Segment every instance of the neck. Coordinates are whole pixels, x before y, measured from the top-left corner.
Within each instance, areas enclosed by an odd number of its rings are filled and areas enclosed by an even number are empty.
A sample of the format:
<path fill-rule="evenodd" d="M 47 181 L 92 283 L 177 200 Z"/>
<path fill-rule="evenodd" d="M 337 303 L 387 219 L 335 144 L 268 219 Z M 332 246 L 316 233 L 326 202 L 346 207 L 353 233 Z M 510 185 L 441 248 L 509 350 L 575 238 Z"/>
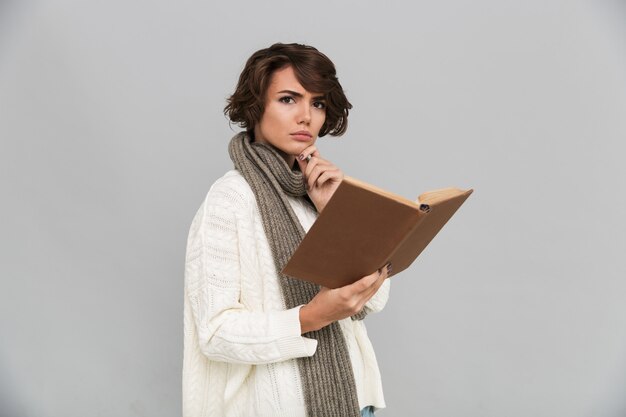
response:
<path fill-rule="evenodd" d="M 279 152 L 283 157 L 292 171 L 294 169 L 295 165 L 297 165 L 296 161 L 295 156 L 291 155 L 289 155 L 278 149 L 277 149 Z"/>
<path fill-rule="evenodd" d="M 280 149 L 272 145 L 268 142 L 264 140 L 259 141 L 265 143 L 273 147 L 283 158 L 286 162 L 292 171 L 293 170 L 298 166 L 298 165 L 296 161 L 296 156 L 292 155 L 286 153 Z M 248 133 L 251 137 L 253 142 L 257 140 L 255 134 L 254 130 L 252 130 L 248 131 Z"/>

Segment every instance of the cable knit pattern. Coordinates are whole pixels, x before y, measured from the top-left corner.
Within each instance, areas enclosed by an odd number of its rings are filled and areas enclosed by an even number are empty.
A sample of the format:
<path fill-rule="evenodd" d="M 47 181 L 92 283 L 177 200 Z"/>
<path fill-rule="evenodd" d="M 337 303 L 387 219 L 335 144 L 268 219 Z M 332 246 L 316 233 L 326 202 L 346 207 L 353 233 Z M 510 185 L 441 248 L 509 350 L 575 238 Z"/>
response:
<path fill-rule="evenodd" d="M 217 180 L 212 186 L 192 221 L 188 236 L 185 269 L 183 391 L 183 417 L 248 417 L 291 416 L 306 417 L 306 408 L 296 358 L 314 356 L 318 341 L 300 335 L 299 308 L 285 309 L 279 279 L 254 195 L 249 185 L 239 172 L 233 169 Z M 347 318 L 339 321 L 348 349 L 355 379 L 359 406 L 373 405 L 377 408 L 385 407 L 380 375 L 374 352 L 368 337 L 364 321 Z M 309 230 L 318 215 L 301 198 L 287 197 L 305 231 Z M 387 303 L 390 279 L 386 281 L 365 306 L 370 313 L 380 311 Z"/>

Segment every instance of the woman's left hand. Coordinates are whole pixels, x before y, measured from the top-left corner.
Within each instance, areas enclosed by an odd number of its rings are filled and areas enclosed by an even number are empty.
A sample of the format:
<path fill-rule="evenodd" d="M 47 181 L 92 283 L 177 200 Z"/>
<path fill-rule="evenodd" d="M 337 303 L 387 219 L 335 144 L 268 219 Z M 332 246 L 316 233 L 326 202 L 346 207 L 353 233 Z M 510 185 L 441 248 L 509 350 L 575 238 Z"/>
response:
<path fill-rule="evenodd" d="M 344 177 L 344 173 L 337 167 L 330 162 L 320 157 L 320 154 L 315 145 L 311 145 L 302 151 L 301 155 L 295 156 L 301 171 L 303 173 L 308 195 L 316 206 L 318 213 L 322 213 L 321 212 L 336 190 Z M 310 161 L 306 161 L 307 155 L 311 155 Z"/>

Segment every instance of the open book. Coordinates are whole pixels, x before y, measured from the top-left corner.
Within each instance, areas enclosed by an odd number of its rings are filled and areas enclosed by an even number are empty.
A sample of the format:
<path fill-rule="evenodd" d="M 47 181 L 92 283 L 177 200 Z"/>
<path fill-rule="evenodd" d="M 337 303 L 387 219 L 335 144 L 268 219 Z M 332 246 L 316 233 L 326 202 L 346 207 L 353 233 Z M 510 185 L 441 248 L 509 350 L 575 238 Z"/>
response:
<path fill-rule="evenodd" d="M 345 175 L 343 180 L 281 272 L 291 277 L 316 283 L 329 288 L 337 288 L 351 283 L 375 271 L 391 261 L 394 275 L 409 267 L 473 191 L 454 188 L 444 188 L 420 194 L 416 202 Z"/>

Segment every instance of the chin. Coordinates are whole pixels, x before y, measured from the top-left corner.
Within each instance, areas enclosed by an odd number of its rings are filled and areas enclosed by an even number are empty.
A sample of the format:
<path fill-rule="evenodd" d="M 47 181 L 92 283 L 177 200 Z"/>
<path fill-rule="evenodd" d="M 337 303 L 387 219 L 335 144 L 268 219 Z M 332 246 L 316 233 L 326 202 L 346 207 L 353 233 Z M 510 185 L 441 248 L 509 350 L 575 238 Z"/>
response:
<path fill-rule="evenodd" d="M 295 151 L 293 152 L 298 153 L 300 152 L 313 143 L 313 141 L 302 142 L 291 139 L 287 147 L 290 151 Z"/>

